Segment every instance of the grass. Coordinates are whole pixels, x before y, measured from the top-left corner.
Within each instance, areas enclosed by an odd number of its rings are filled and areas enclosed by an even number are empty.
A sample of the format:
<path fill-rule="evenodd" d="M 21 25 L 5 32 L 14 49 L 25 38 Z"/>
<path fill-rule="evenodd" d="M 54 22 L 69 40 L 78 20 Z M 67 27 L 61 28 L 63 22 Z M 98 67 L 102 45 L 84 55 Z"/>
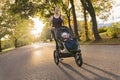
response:
<path fill-rule="evenodd" d="M 102 32 L 104 33 L 100 33 L 100 35 L 102 39 L 98 41 L 91 40 L 89 41 L 80 41 L 80 44 L 84 44 L 82 45 L 87 44 L 85 45 L 94 44 L 97 45 L 95 44 L 102 45 L 100 44 L 105 45 L 114 45 L 112 44 L 116 45 L 120 45 L 120 35 L 119 38 L 110 38 L 107 33 L 108 32 Z"/>
<path fill-rule="evenodd" d="M 8 48 L 3 50 L 2 52 L 7 52 L 7 51 L 15 49 L 13 46 L 12 48 Z"/>
<path fill-rule="evenodd" d="M 84 45 L 84 44 L 88 45 L 92 44 L 99 45 L 120 45 L 120 38 L 109 39 L 103 38 L 101 40 L 97 41 L 92 40 L 88 41 L 80 41 L 80 44 Z"/>
<path fill-rule="evenodd" d="M 4 53 L 14 49 L 16 48 L 12 47 L 11 48 L 3 49 L 1 53 L 0 51 L 0 54 L 4 54 Z"/>
<path fill-rule="evenodd" d="M 102 39 L 98 41 L 90 40 L 90 41 L 83 41 L 82 40 L 80 41 L 80 45 L 120 45 L 120 38 L 113 38 L 112 40 L 111 38 L 104 38 L 102 37 Z M 54 41 L 50 42 L 50 43 L 53 43 L 54 44 L 55 42 Z M 49 42 L 48 42 L 49 43 Z"/>

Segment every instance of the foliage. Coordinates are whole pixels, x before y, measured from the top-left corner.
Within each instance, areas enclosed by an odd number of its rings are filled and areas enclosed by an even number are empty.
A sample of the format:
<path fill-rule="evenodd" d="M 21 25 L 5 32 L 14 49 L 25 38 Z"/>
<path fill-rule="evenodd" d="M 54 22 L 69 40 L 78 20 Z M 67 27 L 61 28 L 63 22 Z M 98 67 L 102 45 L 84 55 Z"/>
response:
<path fill-rule="evenodd" d="M 120 22 L 115 22 L 117 23 L 113 23 L 112 26 L 120 28 Z"/>
<path fill-rule="evenodd" d="M 73 21 L 73 17 L 71 14 L 71 7 L 69 7 L 69 2 L 70 0 L 16 0 L 14 4 L 10 4 L 9 0 L 1 0 L 0 3 L 0 40 L 6 36 L 10 39 L 10 41 L 8 40 L 2 41 L 2 47 L 5 48 L 9 47 L 14 44 L 16 43 L 17 46 L 21 46 L 23 45 L 30 44 L 34 39 L 32 38 L 34 38 L 30 33 L 33 27 L 33 23 L 30 19 L 29 21 L 29 16 L 39 16 L 46 24 L 46 25 L 43 30 L 41 34 L 40 40 L 51 40 L 51 30 L 47 27 L 49 27 L 48 22 L 49 19 L 52 14 L 53 16 L 54 7 L 57 6 L 62 10 L 61 13 L 65 16 L 65 20 L 66 22 L 68 18 L 70 20 L 68 20 L 69 22 L 67 23 L 70 23 L 70 21 Z M 110 14 L 110 11 L 112 7 L 112 2 L 109 0 L 85 0 L 83 1 L 87 1 L 86 5 L 88 10 L 88 12 L 93 12 L 91 8 L 90 10 L 90 6 L 88 3 L 91 3 L 88 1 L 92 1 L 92 4 L 94 8 L 97 15 L 98 16 L 102 19 L 107 19 Z M 105 28 L 107 27 L 100 28 L 99 31 L 100 33 L 108 31 L 107 32 L 108 34 L 111 38 L 118 37 L 120 33 L 119 28 L 120 23 L 117 23 L 113 25 L 116 27 Z M 79 28 L 77 29 L 79 30 L 78 33 L 84 38 L 85 31 L 83 27 L 84 25 L 81 21 L 80 24 L 78 23 Z M 92 38 L 93 34 L 92 33 L 92 28 L 90 27 L 90 23 L 88 23 L 89 36 Z M 74 1 L 75 0 L 71 0 L 72 1 Z M 95 19 L 95 18 L 96 17 L 92 18 Z M 95 26 L 94 24 L 93 28 Z M 10 43 L 10 44 L 8 43 L 9 41 Z M 76 7 L 76 4 L 75 5 Z M 91 14 L 92 16 L 92 13 Z M 14 42 L 11 42 L 12 41 Z"/>
<path fill-rule="evenodd" d="M 29 42 L 31 42 L 31 39 L 32 37 L 31 37 L 30 32 L 32 29 L 33 28 L 33 21 L 29 19 L 29 20 L 22 19 L 22 20 L 17 20 L 18 21 L 16 27 L 12 31 L 11 37 L 13 39 L 14 42 L 16 47 L 18 47 L 18 46 L 22 46 L 22 45 L 28 44 Z M 21 43 L 19 44 L 19 43 Z M 22 44 L 20 45 L 20 44 Z"/>
<path fill-rule="evenodd" d="M 16 0 L 14 4 L 11 4 L 11 6 L 9 10 L 9 13 L 10 11 L 12 15 L 17 14 L 22 18 L 28 18 L 28 16 L 30 16 L 34 14 L 35 10 L 34 4 L 29 0 Z"/>
<path fill-rule="evenodd" d="M 61 8 L 63 7 L 60 7 L 61 5 L 62 0 L 16 0 L 15 3 L 10 5 L 10 9 L 8 10 L 12 13 L 11 14 L 15 15 L 13 14 L 17 14 L 22 18 L 29 18 L 27 17 L 36 15 L 46 20 L 47 17 L 47 19 L 50 18 L 51 15 L 53 15 L 54 7 L 57 6 Z"/>
<path fill-rule="evenodd" d="M 10 35 L 12 31 L 11 30 L 15 27 L 14 24 L 14 18 L 11 18 L 13 17 L 9 14 L 8 10 L 10 7 L 9 2 L 8 4 L 8 0 L 5 1 L 3 0 L 0 2 L 1 6 L 0 4 L 0 53 L 2 50 L 2 43 L 1 39 L 5 37 L 6 35 Z"/>
<path fill-rule="evenodd" d="M 93 4 L 96 14 L 100 19 L 107 20 L 107 19 L 111 13 L 110 14 L 110 10 L 112 9 L 112 4 L 113 4 L 112 0 L 103 0 L 105 1 L 101 0 L 91 0 Z"/>
<path fill-rule="evenodd" d="M 7 11 L 7 10 L 9 6 L 9 4 L 7 4 L 7 1 L 2 7 L 1 5 L 1 9 L 0 22 L 0 39 L 7 35 L 11 33 L 11 29 L 14 28 L 14 24 L 13 26 L 14 22 L 14 18 L 12 18 L 12 17 Z"/>
<path fill-rule="evenodd" d="M 80 37 L 81 40 L 85 40 L 85 33 L 84 22 L 82 21 L 78 21 L 78 30 Z M 91 39 L 92 39 L 92 35 L 93 36 L 91 27 L 90 22 L 87 22 L 88 26 L 88 35 L 90 38 Z M 80 26 L 82 27 L 79 27 Z"/>
<path fill-rule="evenodd" d="M 94 37 L 96 41 L 101 39 L 101 38 L 98 32 L 97 26 L 97 22 L 96 17 L 95 10 L 91 1 L 92 0 L 81 0 L 82 5 L 85 10 L 88 11 L 89 14 L 91 18 L 92 24 L 92 29 L 94 36 Z"/>
<path fill-rule="evenodd" d="M 108 27 L 107 33 L 109 37 L 114 38 L 118 38 L 118 37 L 120 34 L 120 28 L 116 27 L 110 27 L 109 29 Z"/>
<path fill-rule="evenodd" d="M 102 33 L 107 32 L 108 28 L 109 27 L 102 27 L 98 29 L 99 33 Z"/>
<path fill-rule="evenodd" d="M 51 41 L 52 40 L 51 37 L 51 30 L 52 29 L 48 28 L 48 24 L 46 24 L 46 27 L 45 25 L 41 34 L 40 39 L 41 41 L 45 41 L 50 40 Z"/>
<path fill-rule="evenodd" d="M 6 40 L 2 41 L 2 49 L 6 49 L 9 48 L 14 47 L 13 42 L 11 39 Z"/>

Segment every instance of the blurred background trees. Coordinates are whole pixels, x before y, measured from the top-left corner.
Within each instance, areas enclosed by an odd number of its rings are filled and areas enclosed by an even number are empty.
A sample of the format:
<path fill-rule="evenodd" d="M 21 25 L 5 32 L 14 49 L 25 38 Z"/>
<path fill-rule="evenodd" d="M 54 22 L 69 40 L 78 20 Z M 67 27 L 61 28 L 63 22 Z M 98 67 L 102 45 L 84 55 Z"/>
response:
<path fill-rule="evenodd" d="M 45 41 L 52 41 L 51 32 L 49 24 L 49 19 L 54 13 L 54 7 L 57 6 L 60 8 L 60 12 L 63 16 L 65 20 L 65 25 L 68 26 L 73 33 L 75 37 L 79 40 L 87 41 L 92 40 L 99 40 L 102 38 L 119 38 L 120 36 L 120 28 L 119 26 L 120 22 L 112 23 L 111 22 L 112 25 L 108 27 L 109 26 L 100 27 L 99 29 L 98 24 L 99 20 L 107 21 L 109 17 L 111 14 L 111 10 L 114 4 L 113 3 L 111 0 L 67 0 L 1 0 L 0 3 L 1 4 L 0 7 L 0 51 L 2 51 L 2 49 L 13 47 L 17 48 L 18 47 L 25 45 L 30 44 L 34 42 Z M 43 27 L 42 32 L 40 32 L 36 34 L 31 33 L 31 31 L 36 30 L 34 29 L 35 25 L 35 22 L 31 19 L 34 18 L 37 16 L 44 24 L 44 25 L 45 26 L 39 25 Z M 39 31 L 40 27 L 38 30 Z"/>

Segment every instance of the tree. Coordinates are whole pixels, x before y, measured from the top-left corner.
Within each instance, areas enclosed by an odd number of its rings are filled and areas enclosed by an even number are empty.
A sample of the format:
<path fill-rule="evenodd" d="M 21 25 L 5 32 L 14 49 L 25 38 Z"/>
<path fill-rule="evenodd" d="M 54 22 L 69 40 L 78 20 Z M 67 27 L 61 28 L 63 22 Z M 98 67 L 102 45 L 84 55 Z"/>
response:
<path fill-rule="evenodd" d="M 111 0 L 103 0 L 105 1 L 101 0 L 91 0 L 96 13 L 97 17 L 98 17 L 103 20 L 107 20 L 107 19 L 111 13 L 110 12 L 110 11 L 112 8 L 113 1 Z"/>
<path fill-rule="evenodd" d="M 41 34 L 40 39 L 42 41 L 48 41 L 46 40 L 52 41 L 52 36 L 51 38 L 52 34 L 51 36 L 51 31 L 49 27 L 48 29 L 49 25 L 48 27 L 49 23 L 45 23 L 47 24 L 45 25 Z"/>
<path fill-rule="evenodd" d="M 0 5 L 1 12 L 0 19 L 0 53 L 2 50 L 1 44 L 2 46 L 1 39 L 3 38 L 7 35 L 8 35 L 13 31 L 11 31 L 14 27 L 14 19 L 12 17 L 7 11 L 9 9 L 9 5 L 8 1 L 4 1 L 6 2 L 2 1 L 4 2 L 0 3 L 4 5 Z"/>
<path fill-rule="evenodd" d="M 30 31 L 32 30 L 33 26 L 33 21 L 29 19 L 28 20 L 24 19 L 20 20 L 22 19 L 16 18 L 19 20 L 16 20 L 16 24 L 17 24 L 15 28 L 13 30 L 12 28 L 12 33 L 11 37 L 13 40 L 15 48 L 20 47 L 18 46 L 22 46 L 22 44 L 21 45 L 19 44 L 20 40 L 24 40 L 24 42 L 23 44 L 27 44 L 25 41 L 27 39 L 28 39 L 27 42 L 29 40 L 30 42 L 29 38 L 30 38 L 29 34 L 30 36 Z"/>
<path fill-rule="evenodd" d="M 81 0 L 82 6 L 83 4 L 84 9 L 86 9 L 90 15 L 92 19 L 92 28 L 95 39 L 96 40 L 100 40 L 101 38 L 98 32 L 97 25 L 96 17 L 94 8 L 93 7 L 91 0 L 84 0 L 86 1 L 82 0 Z M 85 3 L 84 4 L 84 2 L 85 2 Z"/>
<path fill-rule="evenodd" d="M 61 4 L 63 12 L 66 14 L 67 19 L 69 27 L 73 34 L 72 26 L 71 28 L 71 21 L 70 23 L 71 19 L 70 16 L 71 18 L 71 6 L 69 9 L 69 1 L 66 2 L 68 3 L 63 3 L 63 0 L 61 0 L 61 2 L 62 6 Z"/>
<path fill-rule="evenodd" d="M 80 39 L 79 38 L 78 29 L 76 16 L 74 4 L 74 2 L 75 1 L 71 0 L 70 1 L 72 7 L 72 11 L 74 24 L 74 30 L 75 36 L 79 41 Z"/>
<path fill-rule="evenodd" d="M 29 0 L 15 0 L 15 3 L 10 5 L 10 7 L 9 11 L 10 11 L 12 15 L 17 14 L 22 18 L 29 18 L 30 15 L 31 17 L 34 13 L 36 9 L 33 3 Z"/>
<path fill-rule="evenodd" d="M 81 3 L 82 3 L 83 7 L 85 7 L 89 14 L 91 13 L 90 17 L 91 16 L 91 18 L 94 17 L 94 15 L 100 18 L 100 19 L 107 20 L 108 17 L 109 17 L 110 14 L 110 10 L 111 10 L 112 4 L 113 2 L 111 0 L 104 0 L 104 1 L 103 0 L 81 0 Z M 94 27 L 95 26 L 95 23 L 94 22 L 96 21 L 94 20 L 95 18 L 92 19 L 92 22 L 94 26 L 93 27 L 93 34 L 94 32 L 96 33 L 96 29 L 95 29 L 96 27 Z M 95 11 L 96 14 L 95 14 L 92 16 L 92 11 Z M 90 5 L 93 5 L 93 8 L 94 10 L 92 10 L 92 8 L 89 8 L 90 7 Z M 91 2 L 92 4 L 90 4 Z M 85 1 L 85 4 L 84 4 Z M 91 11 L 90 10 L 91 9 Z M 94 20 L 94 22 L 93 21 Z M 89 3 L 89 4 L 88 3 Z M 97 31 L 98 32 L 98 31 Z M 95 35 L 94 35 L 95 36 Z M 97 35 L 96 35 L 97 36 Z M 99 35 L 98 36 L 99 36 Z M 98 37 L 99 38 L 99 37 Z"/>
<path fill-rule="evenodd" d="M 5 16 L 1 16 L 0 19 L 0 51 L 2 51 L 1 44 L 1 39 L 5 37 L 7 35 L 11 34 L 11 31 L 14 26 L 12 26 L 13 21 L 11 21 L 13 20 L 9 18 L 11 17 Z"/>
<path fill-rule="evenodd" d="M 87 17 L 86 9 L 82 9 L 84 10 L 84 22 L 85 26 L 84 24 L 85 28 L 85 35 L 86 41 L 89 41 L 90 39 L 88 35 L 88 27 L 87 23 L 87 19 L 86 15 Z"/>

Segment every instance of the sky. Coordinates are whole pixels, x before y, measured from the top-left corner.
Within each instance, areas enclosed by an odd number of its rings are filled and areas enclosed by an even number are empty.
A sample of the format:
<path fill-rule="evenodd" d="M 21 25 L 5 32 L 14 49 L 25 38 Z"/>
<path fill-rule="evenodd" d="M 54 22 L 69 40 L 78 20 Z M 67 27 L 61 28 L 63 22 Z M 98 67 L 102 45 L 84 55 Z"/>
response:
<path fill-rule="evenodd" d="M 120 21 L 120 0 L 114 0 L 115 2 L 115 3 L 113 7 L 113 11 L 112 15 L 115 15 L 113 16 L 114 18 L 115 23 L 116 21 Z M 111 17 L 112 17 L 112 16 L 111 15 Z"/>
<path fill-rule="evenodd" d="M 106 23 L 104 24 L 109 23 L 116 22 L 120 21 L 120 0 L 112 0 L 114 3 L 113 8 L 112 6 L 111 14 L 108 19 L 107 21 L 104 21 L 100 19 L 97 17 L 97 19 L 98 23 L 102 23 L 100 24 L 104 23 L 102 24 Z M 77 19 L 80 20 L 81 20 L 81 15 L 78 11 L 77 15 Z M 76 3 L 80 4 L 80 1 L 78 0 L 78 2 Z"/>
<path fill-rule="evenodd" d="M 106 22 L 105 20 L 105 23 L 117 22 L 120 21 L 120 0 L 113 0 L 114 2 L 114 3 L 113 7 L 111 11 L 111 14 Z"/>
<path fill-rule="evenodd" d="M 111 11 L 111 15 L 109 17 L 107 21 L 105 21 L 97 19 L 98 23 L 98 27 L 107 26 L 111 26 L 112 24 L 112 23 L 116 22 L 120 22 L 120 0 L 113 0 L 114 2 L 114 4 Z"/>

